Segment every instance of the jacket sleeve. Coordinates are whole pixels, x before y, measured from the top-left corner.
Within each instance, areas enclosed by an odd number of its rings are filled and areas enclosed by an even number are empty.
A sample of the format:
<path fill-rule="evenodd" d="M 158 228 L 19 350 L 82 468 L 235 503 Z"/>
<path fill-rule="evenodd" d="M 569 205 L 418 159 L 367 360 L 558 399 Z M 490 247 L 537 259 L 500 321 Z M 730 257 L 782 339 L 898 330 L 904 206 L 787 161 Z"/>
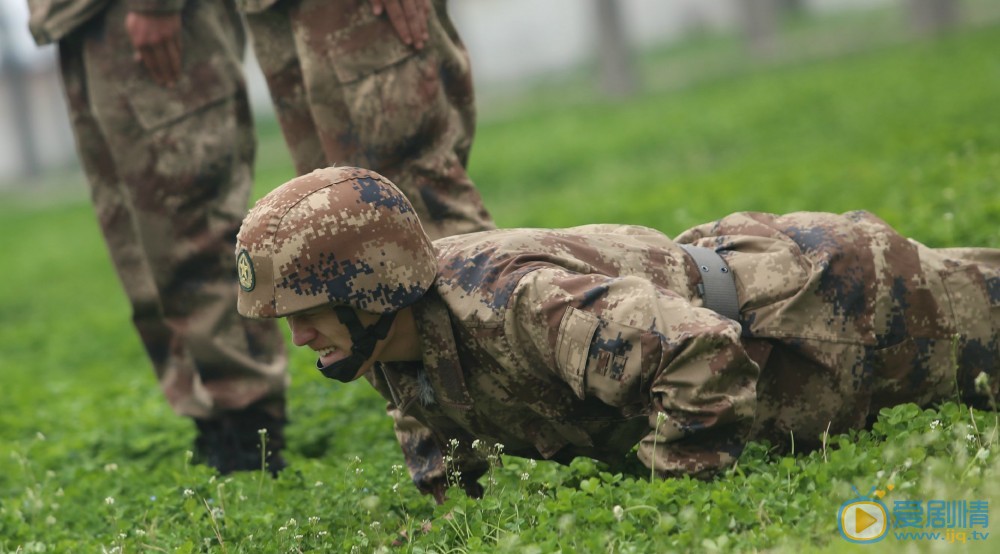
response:
<path fill-rule="evenodd" d="M 546 367 L 566 383 L 580 399 L 595 398 L 628 414 L 642 413 L 648 416 L 649 432 L 637 445 L 640 461 L 663 477 L 686 475 L 705 478 L 732 464 L 744 449 L 754 417 L 759 368 L 741 345 L 738 324 L 704 308 L 694 306 L 684 297 L 642 278 L 576 274 L 556 267 L 533 271 L 521 280 L 513 298 L 507 331 L 512 351 L 521 353 L 524 367 Z"/>
<path fill-rule="evenodd" d="M 387 412 L 393 421 L 395 434 L 401 447 L 409 474 L 413 482 L 421 492 L 426 494 L 431 492 L 435 483 L 446 479 L 445 467 L 442 447 L 435 438 L 429 428 L 411 416 L 404 415 L 396 406 L 389 402 L 387 406 Z"/>
<path fill-rule="evenodd" d="M 488 468 L 486 458 L 474 449 L 470 441 L 456 443 L 452 445 L 442 443 L 441 437 L 416 418 L 405 414 L 395 404 L 388 382 L 380 375 L 369 372 L 365 377 L 369 382 L 387 401 L 386 410 L 393 422 L 394 431 L 401 448 L 408 472 L 415 486 L 424 494 L 443 495 L 445 490 L 455 484 L 460 485 L 468 495 L 478 498 L 482 493 L 482 488 L 477 481 Z M 452 458 L 446 461 L 446 455 Z"/>

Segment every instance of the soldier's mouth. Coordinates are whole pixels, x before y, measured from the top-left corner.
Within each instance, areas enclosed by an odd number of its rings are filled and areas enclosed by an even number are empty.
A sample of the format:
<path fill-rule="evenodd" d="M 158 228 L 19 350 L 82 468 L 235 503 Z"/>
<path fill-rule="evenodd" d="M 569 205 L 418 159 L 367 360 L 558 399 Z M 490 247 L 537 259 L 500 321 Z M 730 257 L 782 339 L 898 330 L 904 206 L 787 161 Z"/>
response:
<path fill-rule="evenodd" d="M 347 356 L 335 347 L 328 347 L 316 351 L 319 356 L 320 363 L 324 366 L 327 366 Z"/>

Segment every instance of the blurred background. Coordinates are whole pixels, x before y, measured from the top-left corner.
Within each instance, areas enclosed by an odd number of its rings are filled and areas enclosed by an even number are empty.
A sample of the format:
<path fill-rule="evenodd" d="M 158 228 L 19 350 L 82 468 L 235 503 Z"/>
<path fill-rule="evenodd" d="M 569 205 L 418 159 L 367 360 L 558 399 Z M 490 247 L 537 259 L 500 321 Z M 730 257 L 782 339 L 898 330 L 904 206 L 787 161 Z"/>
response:
<path fill-rule="evenodd" d="M 970 27 L 994 24 L 1000 19 L 1000 3 L 996 0 L 545 0 L 452 0 L 451 12 L 472 57 L 481 117 L 485 121 L 504 117 L 528 99 L 556 83 L 563 102 L 626 99 L 637 94 L 677 88 L 762 65 L 799 63 L 840 56 Z M 53 47 L 36 48 L 27 31 L 27 9 L 25 0 L 4 0 L 0 5 L 0 189 L 25 189 L 69 185 L 83 190 L 82 177 L 75 173 L 76 159 L 59 82 Z M 246 70 L 258 119 L 266 131 L 271 117 L 269 97 L 253 58 L 248 56 Z"/>

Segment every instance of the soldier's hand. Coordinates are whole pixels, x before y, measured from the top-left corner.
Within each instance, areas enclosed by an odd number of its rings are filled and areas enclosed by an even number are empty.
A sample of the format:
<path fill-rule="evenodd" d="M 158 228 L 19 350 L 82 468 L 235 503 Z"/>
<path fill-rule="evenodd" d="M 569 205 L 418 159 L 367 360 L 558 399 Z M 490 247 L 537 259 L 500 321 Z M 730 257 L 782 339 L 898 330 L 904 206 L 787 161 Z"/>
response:
<path fill-rule="evenodd" d="M 432 482 L 427 484 L 426 487 L 421 489 L 421 493 L 432 495 L 437 505 L 440 505 L 444 503 L 446 499 L 446 493 L 448 485 L 444 478 L 436 479 Z"/>
<path fill-rule="evenodd" d="M 468 497 L 475 499 L 481 499 L 484 493 L 484 488 L 476 480 L 468 479 L 464 479 L 464 475 L 463 478 L 462 485 Z"/>
<path fill-rule="evenodd" d="M 422 493 L 432 495 L 437 505 L 443 504 L 447 498 L 446 494 L 448 489 L 448 484 L 445 479 L 441 478 L 426 484 L 420 489 Z M 475 480 L 462 478 L 461 485 L 468 497 L 475 499 L 481 499 L 484 493 L 484 488 Z"/>
<path fill-rule="evenodd" d="M 135 51 L 134 58 L 147 68 L 155 82 L 163 86 L 173 86 L 181 77 L 181 17 L 179 12 L 166 14 L 154 13 L 128 12 L 125 22 L 125 27 Z"/>
<path fill-rule="evenodd" d="M 370 0 L 374 15 L 380 15 L 386 13 L 396 33 L 405 44 L 414 46 L 418 50 L 423 48 L 425 42 L 429 39 L 428 28 L 428 16 L 430 9 L 429 0 Z"/>

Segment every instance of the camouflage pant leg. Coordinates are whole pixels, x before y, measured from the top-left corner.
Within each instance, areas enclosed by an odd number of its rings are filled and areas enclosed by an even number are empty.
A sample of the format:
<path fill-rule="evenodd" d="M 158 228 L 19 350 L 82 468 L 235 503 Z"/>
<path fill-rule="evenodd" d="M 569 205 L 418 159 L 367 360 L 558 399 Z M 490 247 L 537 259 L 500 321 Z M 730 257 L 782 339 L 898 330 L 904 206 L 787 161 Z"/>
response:
<path fill-rule="evenodd" d="M 304 175 L 316 169 L 327 166 L 326 157 L 311 113 L 289 18 L 287 13 L 289 2 L 280 2 L 263 13 L 247 14 L 246 19 L 251 35 L 256 59 L 266 78 L 271 94 L 273 107 L 298 175 Z"/>
<path fill-rule="evenodd" d="M 974 248 L 951 248 L 953 249 L 922 250 L 922 259 L 931 261 L 941 277 L 945 295 L 956 332 L 951 355 L 953 364 L 957 365 L 957 379 L 960 397 L 964 402 L 982 409 L 993 409 L 992 404 L 1000 400 L 1000 249 Z M 986 381 L 977 385 L 976 380 L 982 372 L 986 374 Z"/>
<path fill-rule="evenodd" d="M 274 322 L 245 321 L 236 313 L 236 274 L 232 259 L 236 233 L 248 202 L 254 147 L 252 125 L 239 67 L 241 37 L 235 13 L 228 3 L 190 2 L 184 12 L 183 50 L 185 78 L 172 89 L 157 87 L 134 60 L 124 30 L 125 2 L 114 2 L 105 13 L 60 43 L 61 69 L 79 154 L 90 185 L 93 202 L 111 257 L 133 309 L 133 319 L 168 401 L 178 414 L 206 418 L 260 401 L 275 415 L 283 413 L 286 380 L 284 342 Z"/>
<path fill-rule="evenodd" d="M 247 15 L 258 56 L 299 171 L 304 172 L 315 157 L 312 132 L 323 148 L 326 164 L 353 165 L 376 170 L 392 180 L 410 199 L 431 238 L 495 228 L 493 223 L 465 169 L 476 121 L 469 58 L 449 19 L 444 0 L 436 0 L 429 21 L 430 40 L 420 52 L 402 43 L 385 17 L 375 17 L 367 0 L 286 0 L 261 13 Z M 300 116 L 307 112 L 300 104 L 306 101 L 313 125 L 304 125 Z M 294 54 L 286 47 L 294 43 Z"/>

